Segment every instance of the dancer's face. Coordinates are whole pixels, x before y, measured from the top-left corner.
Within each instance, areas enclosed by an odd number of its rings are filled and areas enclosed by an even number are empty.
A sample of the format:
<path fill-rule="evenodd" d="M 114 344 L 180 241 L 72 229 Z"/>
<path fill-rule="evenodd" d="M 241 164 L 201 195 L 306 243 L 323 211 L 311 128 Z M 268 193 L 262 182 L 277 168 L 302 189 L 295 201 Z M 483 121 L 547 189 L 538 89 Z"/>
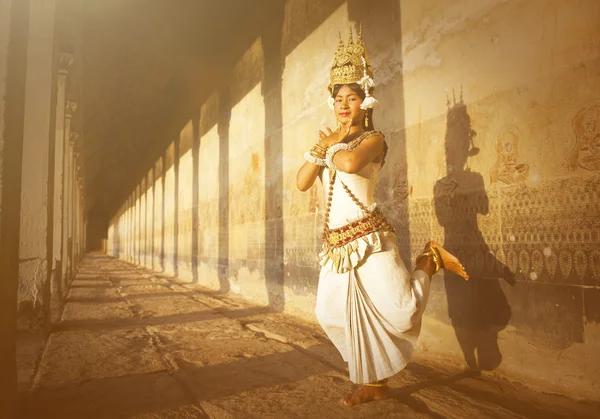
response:
<path fill-rule="evenodd" d="M 337 120 L 343 123 L 350 119 L 352 120 L 352 126 L 361 125 L 364 119 L 365 114 L 365 110 L 361 109 L 360 106 L 363 101 L 357 92 L 353 90 L 348 86 L 344 85 L 339 90 L 334 100 L 334 110 Z"/>

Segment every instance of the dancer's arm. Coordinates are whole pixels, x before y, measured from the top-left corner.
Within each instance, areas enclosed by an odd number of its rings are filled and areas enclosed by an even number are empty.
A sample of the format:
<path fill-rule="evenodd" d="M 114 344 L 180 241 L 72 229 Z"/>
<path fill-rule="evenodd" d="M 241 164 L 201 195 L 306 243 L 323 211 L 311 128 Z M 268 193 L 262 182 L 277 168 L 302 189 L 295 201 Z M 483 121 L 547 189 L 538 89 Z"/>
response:
<path fill-rule="evenodd" d="M 297 188 L 303 192 L 308 190 L 314 183 L 317 177 L 321 174 L 323 167 L 309 162 L 305 162 L 299 170 L 297 174 Z"/>
<path fill-rule="evenodd" d="M 317 177 L 321 175 L 323 167 L 310 162 L 305 162 L 299 170 L 297 174 L 297 188 L 303 192 L 309 189 L 314 183 Z M 329 128 L 327 128 L 327 135 L 324 131 L 319 131 L 320 140 L 318 144 L 321 148 L 325 150 L 331 146 L 340 142 L 348 135 L 351 127 L 351 120 L 343 122 L 339 129 L 333 131 Z"/>
<path fill-rule="evenodd" d="M 336 153 L 333 158 L 333 162 L 337 168 L 341 171 L 352 174 L 358 173 L 368 164 L 375 160 L 383 154 L 384 150 L 384 138 L 381 134 L 376 134 L 364 140 L 353 151 L 341 150 Z"/>

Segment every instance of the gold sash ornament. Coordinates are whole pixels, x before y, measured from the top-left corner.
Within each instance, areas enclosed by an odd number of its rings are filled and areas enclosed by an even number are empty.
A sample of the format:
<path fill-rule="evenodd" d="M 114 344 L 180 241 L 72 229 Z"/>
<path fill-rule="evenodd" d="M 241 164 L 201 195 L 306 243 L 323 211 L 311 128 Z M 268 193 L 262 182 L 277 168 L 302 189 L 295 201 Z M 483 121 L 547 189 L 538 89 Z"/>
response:
<path fill-rule="evenodd" d="M 326 247 L 331 248 L 338 248 L 368 234 L 381 230 L 389 231 L 393 232 L 393 228 L 389 224 L 382 213 L 376 208 L 364 217 L 351 223 L 339 228 L 331 230 L 328 229 L 325 234 Z"/>

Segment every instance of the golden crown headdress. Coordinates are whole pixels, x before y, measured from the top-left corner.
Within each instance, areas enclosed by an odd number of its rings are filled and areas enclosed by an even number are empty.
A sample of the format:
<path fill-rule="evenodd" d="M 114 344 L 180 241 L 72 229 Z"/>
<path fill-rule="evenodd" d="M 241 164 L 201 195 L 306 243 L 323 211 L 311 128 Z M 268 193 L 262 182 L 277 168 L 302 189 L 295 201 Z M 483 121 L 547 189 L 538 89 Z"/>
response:
<path fill-rule="evenodd" d="M 365 92 L 366 96 L 361 107 L 362 109 L 372 108 L 377 104 L 377 100 L 370 96 L 369 90 L 374 86 L 372 69 L 367 54 L 362 35 L 362 25 L 359 31 L 359 35 L 356 44 L 353 39 L 352 29 L 350 29 L 350 36 L 347 45 L 344 45 L 340 33 L 338 49 L 335 54 L 333 64 L 330 70 L 330 82 L 328 88 L 332 95 L 335 85 L 358 83 Z M 330 97 L 329 102 L 331 108 L 333 103 Z"/>

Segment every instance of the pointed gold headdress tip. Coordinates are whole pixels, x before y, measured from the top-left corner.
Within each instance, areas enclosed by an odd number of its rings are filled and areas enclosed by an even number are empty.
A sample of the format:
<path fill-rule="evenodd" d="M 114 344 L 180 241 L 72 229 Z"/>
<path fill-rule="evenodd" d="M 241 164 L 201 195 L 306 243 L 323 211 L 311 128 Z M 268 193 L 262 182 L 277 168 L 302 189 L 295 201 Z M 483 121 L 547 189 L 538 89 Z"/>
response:
<path fill-rule="evenodd" d="M 349 39 L 345 46 L 340 33 L 338 50 L 335 55 L 333 64 L 330 70 L 330 91 L 333 86 L 340 84 L 344 84 L 357 83 L 365 78 L 366 76 L 373 77 L 372 71 L 367 54 L 366 49 L 362 35 L 362 23 L 358 27 L 350 26 L 349 31 Z M 354 30 L 357 34 L 356 45 L 354 38 Z M 372 83 L 370 87 L 374 87 Z"/>
<path fill-rule="evenodd" d="M 343 43 L 341 32 L 338 32 L 339 38 L 339 47 L 343 47 L 344 45 L 344 41 Z"/>

